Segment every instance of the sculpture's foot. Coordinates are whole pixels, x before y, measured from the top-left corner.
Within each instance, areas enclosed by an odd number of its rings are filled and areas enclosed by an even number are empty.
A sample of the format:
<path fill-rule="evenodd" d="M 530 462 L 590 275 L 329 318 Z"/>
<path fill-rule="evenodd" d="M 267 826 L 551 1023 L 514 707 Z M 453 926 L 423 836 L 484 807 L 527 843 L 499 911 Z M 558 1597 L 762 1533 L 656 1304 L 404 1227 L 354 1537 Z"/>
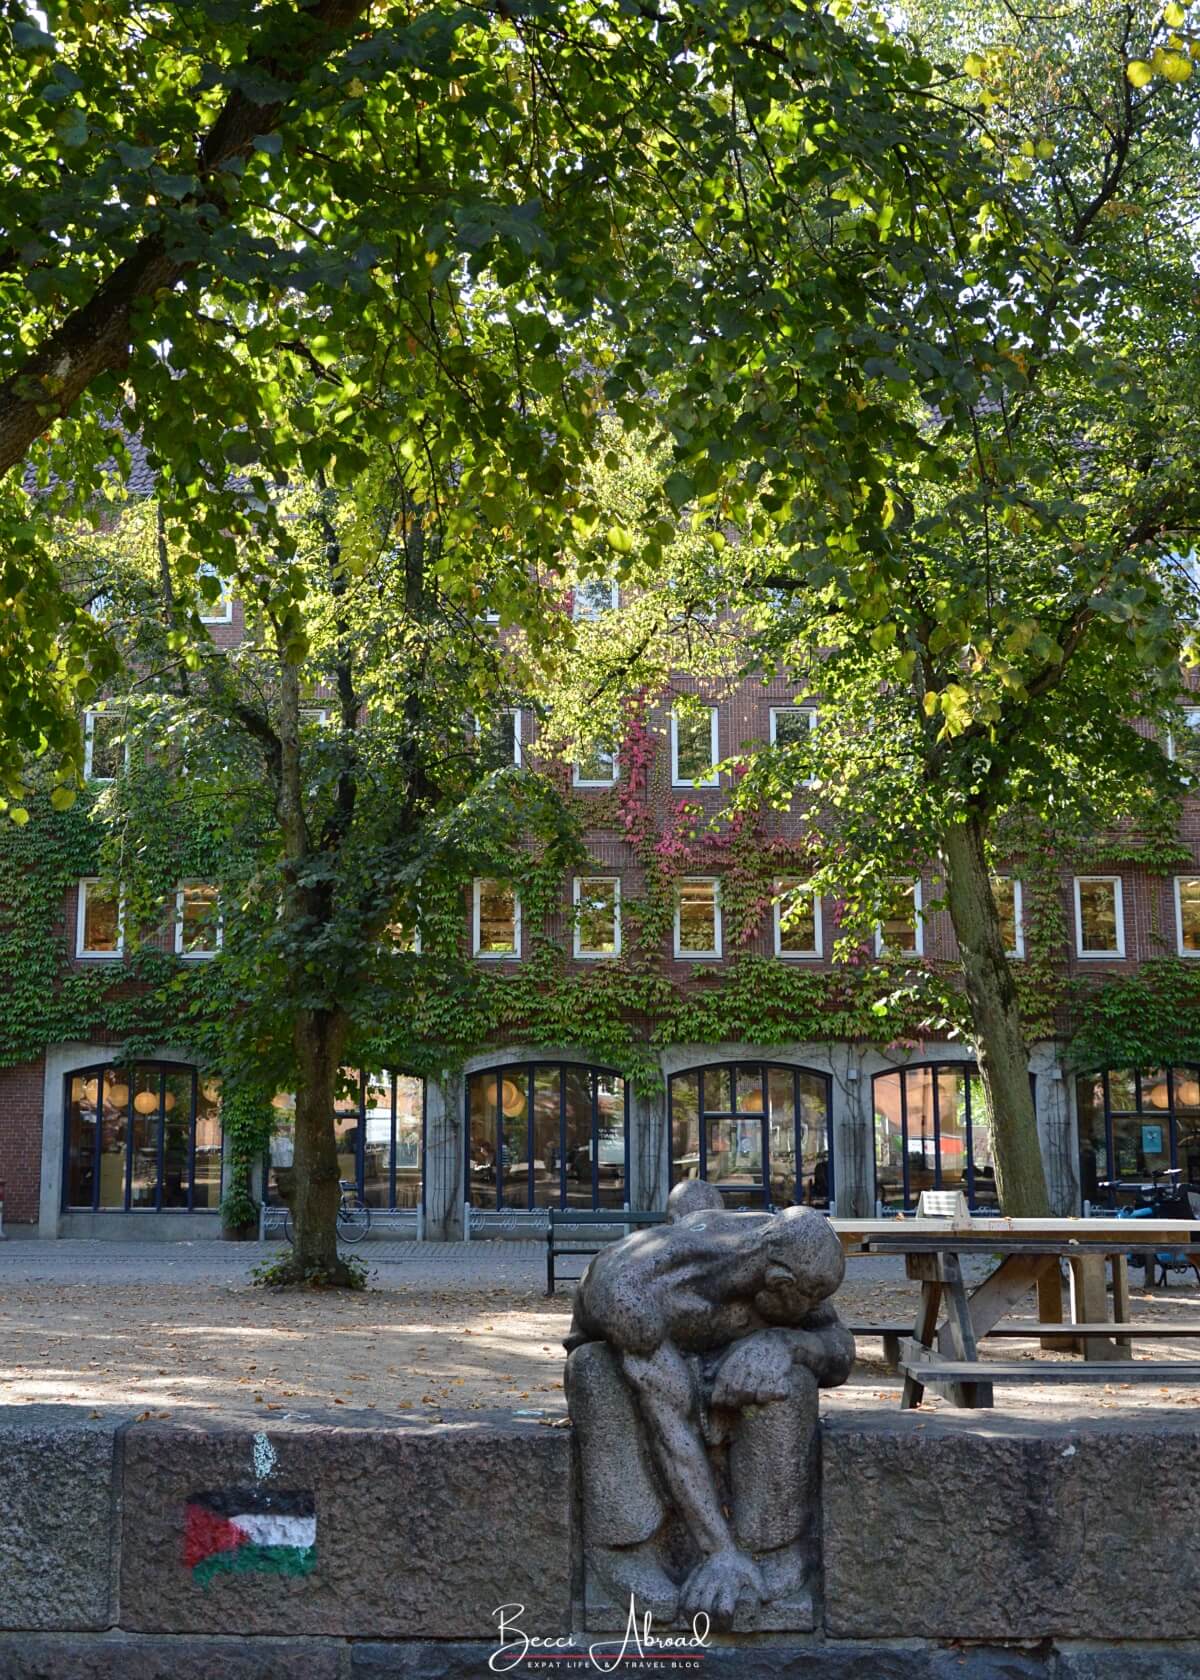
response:
<path fill-rule="evenodd" d="M 758 1561 L 764 1585 L 766 1603 L 791 1600 L 806 1592 L 807 1588 L 805 1551 L 798 1541 L 758 1556 Z"/>
<path fill-rule="evenodd" d="M 609 1547 L 593 1544 L 587 1548 L 587 1561 L 612 1596 L 614 1606 L 627 1615 L 631 1594 L 635 1599 L 639 1619 L 649 1612 L 656 1622 L 671 1624 L 676 1618 L 680 1591 L 658 1560 L 656 1544 L 651 1540 L 627 1547 Z"/>

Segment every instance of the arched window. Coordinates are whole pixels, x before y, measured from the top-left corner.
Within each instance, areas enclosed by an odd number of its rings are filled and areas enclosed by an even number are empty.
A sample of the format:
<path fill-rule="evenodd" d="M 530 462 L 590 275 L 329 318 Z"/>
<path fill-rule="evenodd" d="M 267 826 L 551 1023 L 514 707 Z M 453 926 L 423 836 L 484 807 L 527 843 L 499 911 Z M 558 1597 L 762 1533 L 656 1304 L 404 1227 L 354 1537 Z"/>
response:
<path fill-rule="evenodd" d="M 987 1104 L 978 1071 L 973 1063 L 927 1063 L 878 1074 L 873 1079 L 876 1197 L 885 1207 L 913 1209 L 922 1190 L 962 1189 L 972 1208 L 995 1208 L 998 1204 Z"/>
<path fill-rule="evenodd" d="M 1178 1167 L 1184 1183 L 1200 1183 L 1200 1066 L 1176 1066 L 1168 1068 L 1106 1071 L 1078 1077 L 1076 1087 L 1082 1199 L 1108 1203 L 1113 1194 L 1101 1185 L 1104 1180 L 1136 1178 Z"/>
<path fill-rule="evenodd" d="M 628 1195 L 628 1097 L 626 1080 L 613 1070 L 577 1064 L 536 1062 L 501 1065 L 469 1075 L 466 1088 L 467 1178 L 469 1201 L 477 1208 L 573 1207 L 587 1209 L 624 1206 Z"/>
<path fill-rule="evenodd" d="M 334 1102 L 334 1122 L 340 1179 L 357 1184 L 360 1195 L 373 1208 L 418 1209 L 422 1204 L 425 1103 L 425 1081 L 418 1077 L 385 1071 L 376 1073 L 343 1068 L 339 1093 Z M 276 1133 L 271 1140 L 267 1181 L 267 1200 L 270 1205 L 282 1204 L 275 1171 L 293 1166 L 295 1101 L 292 1093 L 280 1093 L 272 1100 L 278 1116 Z"/>
<path fill-rule="evenodd" d="M 712 1064 L 673 1075 L 668 1085 L 673 1182 L 701 1177 L 721 1188 L 727 1207 L 782 1207 L 801 1203 L 827 1209 L 833 1203 L 833 1180 L 829 1075 L 796 1066 L 761 1062 Z"/>
<path fill-rule="evenodd" d="M 219 1084 L 214 1080 L 199 1081 L 195 1067 L 167 1062 L 136 1062 L 124 1067 L 103 1064 L 71 1072 L 66 1079 L 66 1138 L 63 1205 L 66 1210 L 154 1210 L 216 1211 L 220 1206 L 222 1145 Z"/>

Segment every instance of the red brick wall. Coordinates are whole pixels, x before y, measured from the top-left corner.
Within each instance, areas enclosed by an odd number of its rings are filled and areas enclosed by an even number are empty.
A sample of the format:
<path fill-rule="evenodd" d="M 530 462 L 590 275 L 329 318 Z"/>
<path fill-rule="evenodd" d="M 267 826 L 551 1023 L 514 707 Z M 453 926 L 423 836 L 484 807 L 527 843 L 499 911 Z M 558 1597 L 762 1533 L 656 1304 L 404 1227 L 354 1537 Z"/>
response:
<path fill-rule="evenodd" d="M 43 1058 L 36 1061 L 0 1069 L 0 1178 L 5 1184 L 4 1219 L 12 1223 L 37 1222 L 41 1158 L 44 1075 Z"/>

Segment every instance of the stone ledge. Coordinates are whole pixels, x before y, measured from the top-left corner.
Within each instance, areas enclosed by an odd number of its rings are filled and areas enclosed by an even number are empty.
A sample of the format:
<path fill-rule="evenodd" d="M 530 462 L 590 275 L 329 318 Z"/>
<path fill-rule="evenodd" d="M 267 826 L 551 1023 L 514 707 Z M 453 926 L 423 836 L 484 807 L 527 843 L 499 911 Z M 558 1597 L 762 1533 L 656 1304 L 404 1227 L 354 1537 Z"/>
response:
<path fill-rule="evenodd" d="M 1131 1606 L 1155 1606 L 1155 1615 L 1142 1611 L 1147 1627 L 1172 1639 L 1200 1637 L 1200 1556 L 1194 1544 L 1194 1490 L 1200 1483 L 1200 1437 L 1193 1422 L 1153 1413 L 1137 1419 L 1058 1422 L 1005 1417 L 1001 1412 L 827 1418 L 823 1432 L 823 1533 L 827 1632 L 836 1637 L 909 1637 L 1007 1640 L 1074 1639 L 1119 1640 L 1129 1636 Z"/>
<path fill-rule="evenodd" d="M 0 1433 L 0 1629 L 100 1629 L 114 1621 L 110 1600 L 111 1550 L 114 1543 L 114 1450 L 119 1425 L 114 1421 L 91 1422 L 74 1407 L 5 1408 Z"/>
<path fill-rule="evenodd" d="M 137 1423 L 124 1434 L 120 1627 L 134 1631 L 263 1634 L 419 1638 L 489 1636 L 496 1606 L 517 1599 L 548 1633 L 565 1629 L 570 1619 L 569 1434 L 499 1414 L 478 1412 L 380 1424 L 318 1415 L 269 1425 L 266 1433 L 275 1462 L 262 1487 L 310 1496 L 316 1511 L 316 1561 L 310 1573 L 218 1573 L 205 1586 L 183 1560 L 185 1506 L 196 1493 L 255 1486 L 255 1432 L 248 1427 Z"/>

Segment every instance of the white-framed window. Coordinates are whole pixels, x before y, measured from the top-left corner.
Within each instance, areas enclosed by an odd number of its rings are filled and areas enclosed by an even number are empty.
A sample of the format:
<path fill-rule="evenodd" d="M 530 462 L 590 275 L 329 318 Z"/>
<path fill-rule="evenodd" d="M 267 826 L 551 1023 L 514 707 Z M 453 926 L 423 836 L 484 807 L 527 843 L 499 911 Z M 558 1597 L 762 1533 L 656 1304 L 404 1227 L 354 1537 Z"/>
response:
<path fill-rule="evenodd" d="M 1200 876 L 1176 876 L 1174 886 L 1178 954 L 1187 957 L 1200 957 Z"/>
<path fill-rule="evenodd" d="M 677 959 L 718 958 L 722 956 L 722 920 L 718 879 L 710 877 L 680 878 L 676 888 L 674 923 L 674 954 Z"/>
<path fill-rule="evenodd" d="M 299 722 L 303 725 L 319 727 L 325 727 L 329 720 L 329 711 L 327 707 L 311 706 L 300 706 L 298 713 Z"/>
<path fill-rule="evenodd" d="M 506 708 L 497 713 L 490 722 L 476 717 L 472 720 L 474 738 L 479 750 L 482 764 L 487 770 L 522 764 L 521 723 L 521 710 L 517 708 Z"/>
<path fill-rule="evenodd" d="M 113 889 L 98 878 L 84 878 L 79 881 L 77 907 L 76 955 L 81 958 L 119 959 L 123 954 L 124 912 L 123 894 L 119 890 L 114 894 Z"/>
<path fill-rule="evenodd" d="M 473 954 L 480 959 L 511 959 L 520 957 L 521 913 L 520 898 L 512 883 L 490 878 L 476 878 L 473 884 Z"/>
<path fill-rule="evenodd" d="M 708 706 L 697 710 L 680 711 L 673 709 L 671 715 L 671 750 L 672 784 L 676 787 L 715 787 L 720 783 L 715 767 L 719 758 L 718 707 Z"/>
<path fill-rule="evenodd" d="M 125 735 L 125 720 L 121 711 L 87 710 L 84 715 L 84 775 L 87 780 L 104 783 L 113 781 L 128 764 L 129 751 Z"/>
<path fill-rule="evenodd" d="M 773 906 L 774 948 L 776 956 L 787 959 L 818 959 L 822 953 L 821 901 L 806 879 L 789 877 L 776 880 Z"/>
<path fill-rule="evenodd" d="M 174 948 L 177 955 L 189 959 L 211 958 L 220 950 L 223 942 L 223 930 L 218 891 L 215 885 L 197 881 L 180 882 L 176 895 L 175 929 Z"/>
<path fill-rule="evenodd" d="M 1123 958 L 1125 954 L 1125 939 L 1123 909 L 1123 886 L 1121 877 L 1090 876 L 1074 878 L 1074 893 L 1077 955 L 1081 958 L 1114 957 Z"/>
<path fill-rule="evenodd" d="M 816 727 L 818 714 L 815 706 L 789 706 L 770 707 L 770 744 L 774 747 L 805 746 Z M 803 785 L 810 787 L 815 785 L 816 778 L 810 775 L 805 778 Z"/>
<path fill-rule="evenodd" d="M 919 956 L 923 954 L 922 886 L 919 879 L 893 882 L 892 906 L 875 933 L 875 951 L 877 956 Z"/>
<path fill-rule="evenodd" d="M 595 621 L 608 612 L 616 610 L 619 604 L 619 585 L 615 578 L 595 578 L 578 582 L 574 588 L 572 615 L 575 620 Z"/>
<path fill-rule="evenodd" d="M 618 756 L 615 750 L 594 745 L 574 763 L 572 781 L 575 788 L 608 788 L 613 786 L 619 777 Z"/>
<path fill-rule="evenodd" d="M 1181 708 L 1179 725 L 1176 729 L 1168 731 L 1166 741 L 1166 754 L 1169 759 L 1175 760 L 1182 747 L 1188 755 L 1193 757 L 1200 753 L 1200 706 L 1188 706 Z"/>
<path fill-rule="evenodd" d="M 201 565 L 198 570 L 198 577 L 216 578 L 220 583 L 220 592 L 216 599 L 211 601 L 201 596 L 199 606 L 200 623 L 210 624 L 229 623 L 232 619 L 232 598 L 227 581 L 223 580 L 215 567 L 207 563 Z"/>
<path fill-rule="evenodd" d="M 574 956 L 579 959 L 617 958 L 621 951 L 621 912 L 620 881 L 618 877 L 576 876 L 573 883 L 574 917 Z"/>
<path fill-rule="evenodd" d="M 1014 876 L 998 875 L 991 877 L 991 885 L 1006 953 L 1009 957 L 1023 959 L 1025 954 L 1022 887 L 1021 881 Z"/>

